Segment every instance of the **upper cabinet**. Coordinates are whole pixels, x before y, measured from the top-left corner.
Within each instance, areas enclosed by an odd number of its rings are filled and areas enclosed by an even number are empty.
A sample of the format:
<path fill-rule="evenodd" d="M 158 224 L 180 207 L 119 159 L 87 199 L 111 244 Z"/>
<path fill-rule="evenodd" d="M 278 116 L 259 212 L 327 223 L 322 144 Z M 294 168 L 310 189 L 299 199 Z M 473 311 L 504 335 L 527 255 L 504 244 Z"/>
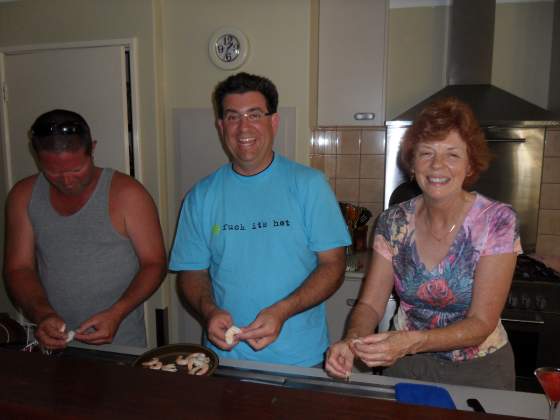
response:
<path fill-rule="evenodd" d="M 317 116 L 317 126 L 352 126 L 383 125 L 385 120 L 385 67 L 388 10 L 388 0 L 320 0 L 319 5 L 318 103 Z"/>

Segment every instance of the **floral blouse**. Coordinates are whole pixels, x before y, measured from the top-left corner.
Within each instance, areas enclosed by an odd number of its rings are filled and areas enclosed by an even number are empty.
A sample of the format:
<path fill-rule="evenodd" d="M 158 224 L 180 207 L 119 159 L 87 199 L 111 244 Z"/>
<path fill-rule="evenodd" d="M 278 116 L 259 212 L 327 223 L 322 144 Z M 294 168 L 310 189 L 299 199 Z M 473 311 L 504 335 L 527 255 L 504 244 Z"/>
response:
<path fill-rule="evenodd" d="M 388 209 L 380 216 L 375 232 L 374 249 L 384 257 L 392 261 L 395 283 L 395 290 L 400 299 L 400 305 L 394 320 L 395 330 L 424 330 L 444 327 L 465 318 L 471 303 L 475 269 L 481 256 L 509 253 L 521 253 L 521 248 L 517 216 L 511 206 L 492 200 L 477 193 L 475 200 L 446 255 L 440 263 L 430 270 L 421 262 L 417 249 L 415 238 L 415 211 L 419 196 Z M 508 338 L 503 326 L 500 321 L 496 328 L 481 345 L 444 352 L 433 353 L 439 357 L 454 361 L 469 360 L 489 354 L 507 344 Z M 478 280 L 493 282 L 492 277 Z"/>

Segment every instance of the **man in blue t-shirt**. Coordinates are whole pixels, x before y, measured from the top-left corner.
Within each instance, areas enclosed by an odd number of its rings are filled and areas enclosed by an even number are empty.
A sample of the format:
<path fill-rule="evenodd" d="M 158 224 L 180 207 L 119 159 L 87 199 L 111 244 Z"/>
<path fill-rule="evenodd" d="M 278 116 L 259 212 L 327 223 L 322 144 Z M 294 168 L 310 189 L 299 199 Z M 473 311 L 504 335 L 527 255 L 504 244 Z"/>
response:
<path fill-rule="evenodd" d="M 279 126 L 278 97 L 275 85 L 266 78 L 239 72 L 219 83 L 213 95 L 219 133 L 232 161 L 196 184 L 184 199 L 171 256 L 170 269 L 178 272 L 179 289 L 189 303 L 204 319 L 206 328 L 205 342 L 222 357 L 303 366 L 314 366 L 321 363 L 329 342 L 324 302 L 341 284 L 345 267 L 344 247 L 351 241 L 334 194 L 322 173 L 306 166 L 293 162 L 273 152 L 273 140 Z M 225 333 L 233 326 L 240 327 L 230 335 Z"/>

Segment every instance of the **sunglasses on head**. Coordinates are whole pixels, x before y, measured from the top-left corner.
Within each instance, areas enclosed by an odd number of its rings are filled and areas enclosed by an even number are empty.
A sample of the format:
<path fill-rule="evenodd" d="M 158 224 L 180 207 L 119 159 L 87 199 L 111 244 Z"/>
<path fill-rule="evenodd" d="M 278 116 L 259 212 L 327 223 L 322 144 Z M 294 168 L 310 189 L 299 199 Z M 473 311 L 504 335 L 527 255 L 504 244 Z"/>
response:
<path fill-rule="evenodd" d="M 31 129 L 31 135 L 33 136 L 42 137 L 60 135 L 81 135 L 89 133 L 88 127 L 82 123 L 77 121 L 68 121 L 66 122 L 45 122 L 34 124 Z"/>

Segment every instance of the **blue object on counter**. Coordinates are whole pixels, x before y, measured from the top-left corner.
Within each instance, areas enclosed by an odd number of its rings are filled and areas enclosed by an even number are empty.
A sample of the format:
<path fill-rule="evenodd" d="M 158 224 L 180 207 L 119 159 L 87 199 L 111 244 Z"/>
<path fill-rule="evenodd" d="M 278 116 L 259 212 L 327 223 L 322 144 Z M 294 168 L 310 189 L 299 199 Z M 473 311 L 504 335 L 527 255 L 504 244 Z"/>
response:
<path fill-rule="evenodd" d="M 421 405 L 442 408 L 455 409 L 456 407 L 448 391 L 442 387 L 431 385 L 408 383 L 397 383 L 395 386 L 395 390 L 396 400 L 402 403 Z"/>

